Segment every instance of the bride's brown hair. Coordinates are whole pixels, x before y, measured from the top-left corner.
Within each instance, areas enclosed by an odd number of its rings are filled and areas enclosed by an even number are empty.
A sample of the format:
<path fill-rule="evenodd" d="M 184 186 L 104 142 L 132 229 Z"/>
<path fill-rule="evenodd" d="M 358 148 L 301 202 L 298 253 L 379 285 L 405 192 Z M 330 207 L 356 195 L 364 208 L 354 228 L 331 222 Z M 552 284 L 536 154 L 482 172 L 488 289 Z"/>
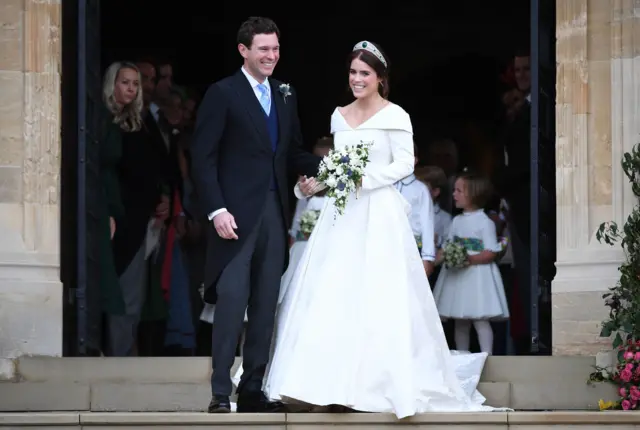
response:
<path fill-rule="evenodd" d="M 351 63 L 354 59 L 358 59 L 362 61 L 374 70 L 377 76 L 381 81 L 378 90 L 379 93 L 383 98 L 388 99 L 390 89 L 389 84 L 389 67 L 390 63 L 388 57 L 377 43 L 368 42 L 376 47 L 376 48 L 384 58 L 387 64 L 386 66 L 372 53 L 364 49 L 354 50 L 349 56 L 348 63 L 348 67 L 350 67 Z"/>

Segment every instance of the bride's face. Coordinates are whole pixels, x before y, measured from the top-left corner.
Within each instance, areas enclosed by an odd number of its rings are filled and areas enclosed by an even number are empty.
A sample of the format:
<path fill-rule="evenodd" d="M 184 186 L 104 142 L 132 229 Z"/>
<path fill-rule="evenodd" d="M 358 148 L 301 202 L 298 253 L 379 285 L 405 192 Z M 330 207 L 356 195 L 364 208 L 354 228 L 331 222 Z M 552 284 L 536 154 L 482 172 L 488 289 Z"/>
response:
<path fill-rule="evenodd" d="M 369 65 L 357 58 L 351 62 L 349 74 L 349 85 L 355 98 L 365 98 L 378 93 L 378 87 L 381 80 L 378 77 L 375 71 Z"/>

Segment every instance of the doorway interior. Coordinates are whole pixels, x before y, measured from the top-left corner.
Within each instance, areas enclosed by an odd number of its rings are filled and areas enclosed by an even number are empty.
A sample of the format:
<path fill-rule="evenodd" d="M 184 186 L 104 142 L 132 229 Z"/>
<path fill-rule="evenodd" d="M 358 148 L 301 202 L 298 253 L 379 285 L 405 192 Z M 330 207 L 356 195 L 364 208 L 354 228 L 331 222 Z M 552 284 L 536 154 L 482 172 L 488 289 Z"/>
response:
<path fill-rule="evenodd" d="M 87 308 L 83 301 L 87 288 L 93 288 L 99 275 L 92 266 L 92 244 L 91 187 L 95 187 L 95 169 L 85 140 L 90 140 L 97 105 L 100 101 L 101 74 L 109 63 L 119 60 L 133 60 L 150 56 L 167 60 L 173 65 L 175 81 L 202 95 L 209 84 L 234 72 L 241 65 L 234 38 L 239 24 L 250 15 L 269 16 L 277 22 L 281 31 L 282 54 L 276 73 L 277 78 L 295 86 L 300 100 L 299 110 L 305 141 L 312 142 L 328 133 L 328 119 L 334 107 L 348 102 L 345 59 L 355 43 L 366 39 L 381 45 L 391 59 L 391 100 L 405 108 L 412 117 L 416 142 L 423 154 L 434 139 L 448 137 L 459 143 L 459 168 L 476 162 L 472 147 L 481 141 L 495 141 L 500 134 L 501 98 L 508 84 L 510 63 L 516 50 L 526 47 L 540 48 L 530 39 L 555 28 L 555 18 L 544 14 L 539 20 L 532 11 L 555 9 L 555 2 L 540 0 L 517 2 L 502 0 L 486 3 L 473 1 L 408 3 L 403 7 L 383 8 L 328 1 L 308 15 L 294 14 L 284 2 L 266 5 L 259 2 L 239 3 L 226 0 L 214 3 L 185 0 L 168 8 L 123 0 L 71 0 L 62 7 L 65 36 L 63 43 L 63 179 L 62 237 L 74 239 L 62 241 L 62 276 L 65 289 L 65 355 L 83 355 L 82 340 Z M 550 272 L 547 268 L 541 278 L 535 269 L 536 288 L 522 296 L 528 311 L 526 325 L 531 343 L 530 354 L 550 354 L 551 340 Z M 533 96 L 534 110 L 546 118 L 553 113 L 555 68 L 542 77 L 532 69 L 534 85 L 547 87 L 545 100 Z M 537 166 L 532 176 L 533 201 L 545 216 L 552 209 L 555 217 L 555 184 L 539 192 L 540 175 Z M 551 250 L 531 263 L 536 267 L 555 263 L 555 224 L 544 227 L 544 240 L 535 243 Z M 545 130 L 544 172 L 554 168 L 553 150 L 554 132 L 548 125 Z M 539 218 L 536 214 L 531 222 L 538 230 Z M 540 62 L 540 56 L 532 53 L 532 60 Z M 555 41 L 546 40 L 546 45 L 555 47 Z"/>

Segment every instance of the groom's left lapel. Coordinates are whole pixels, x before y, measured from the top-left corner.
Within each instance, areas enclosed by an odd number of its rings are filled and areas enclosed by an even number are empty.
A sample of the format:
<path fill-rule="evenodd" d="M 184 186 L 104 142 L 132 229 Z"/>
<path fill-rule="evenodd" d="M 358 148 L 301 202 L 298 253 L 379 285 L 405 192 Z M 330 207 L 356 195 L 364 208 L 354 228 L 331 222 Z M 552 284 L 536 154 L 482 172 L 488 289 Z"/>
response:
<path fill-rule="evenodd" d="M 278 149 L 282 148 L 284 143 L 288 141 L 290 132 L 290 128 L 288 107 L 284 101 L 283 96 L 279 87 L 281 83 L 271 78 L 270 80 L 272 99 L 275 103 L 278 118 L 279 128 L 279 140 Z"/>

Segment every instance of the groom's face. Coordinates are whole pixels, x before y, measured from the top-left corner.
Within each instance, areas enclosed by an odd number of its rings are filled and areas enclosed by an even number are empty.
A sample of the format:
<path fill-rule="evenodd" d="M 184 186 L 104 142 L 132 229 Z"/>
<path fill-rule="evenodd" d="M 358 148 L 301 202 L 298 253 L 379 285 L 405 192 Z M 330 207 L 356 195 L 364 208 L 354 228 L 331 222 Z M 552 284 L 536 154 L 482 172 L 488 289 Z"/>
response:
<path fill-rule="evenodd" d="M 244 65 L 246 70 L 257 80 L 261 83 L 266 78 L 271 76 L 279 59 L 280 54 L 278 36 L 274 33 L 272 34 L 256 34 L 253 38 L 251 46 L 247 47 L 241 43 L 238 47 L 240 52 L 244 59 Z"/>

